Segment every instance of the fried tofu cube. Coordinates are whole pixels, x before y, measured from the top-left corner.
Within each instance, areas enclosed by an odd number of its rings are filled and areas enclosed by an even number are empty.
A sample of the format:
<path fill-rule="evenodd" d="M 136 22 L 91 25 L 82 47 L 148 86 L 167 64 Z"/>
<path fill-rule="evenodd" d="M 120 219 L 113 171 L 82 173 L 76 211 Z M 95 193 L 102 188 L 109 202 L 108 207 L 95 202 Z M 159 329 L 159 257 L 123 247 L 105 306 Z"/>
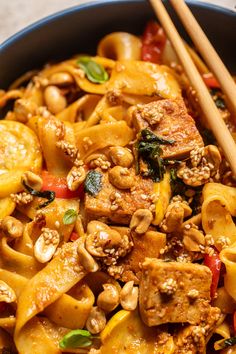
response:
<path fill-rule="evenodd" d="M 176 349 L 176 353 L 180 354 L 184 354 L 187 352 L 194 354 L 200 353 L 204 353 L 206 348 L 206 342 L 208 338 L 209 334 L 213 332 L 221 316 L 221 312 L 219 308 L 215 307 L 210 307 L 208 312 L 207 312 L 203 322 L 197 326 L 191 325 L 187 325 L 181 328 L 175 332 L 174 339 Z"/>
<path fill-rule="evenodd" d="M 166 323 L 188 323 L 196 325 L 204 318 L 209 310 L 210 294 L 210 290 L 212 275 L 208 267 L 202 265 L 190 263 L 166 262 L 148 257 L 143 264 L 142 276 L 140 284 L 140 298 L 139 296 L 140 311 L 143 321 L 149 326 L 154 326 Z"/>
<path fill-rule="evenodd" d="M 84 206 L 85 208 L 86 217 L 88 221 L 94 219 L 100 220 L 104 222 L 110 222 L 120 224 L 128 225 L 134 212 L 138 209 L 148 209 L 151 205 L 152 201 L 148 197 L 154 193 L 153 181 L 150 179 L 143 179 L 141 176 L 133 174 L 134 184 L 132 190 L 128 189 L 124 190 L 118 189 L 109 182 L 108 173 L 104 172 L 102 179 L 102 189 L 96 196 L 92 196 L 86 193 Z M 143 196 L 148 196 L 144 198 Z"/>
<path fill-rule="evenodd" d="M 201 136 L 197 129 L 197 128 L 193 119 L 188 113 L 184 102 L 182 98 L 177 98 L 175 99 L 165 99 L 156 101 L 137 107 L 133 113 L 133 122 L 135 127 L 138 132 L 143 129 L 150 129 L 153 133 L 166 139 L 173 139 L 175 142 L 171 145 L 162 145 L 163 154 L 163 158 L 184 158 L 188 156 L 191 150 L 197 147 L 202 147 L 204 144 Z"/>
<path fill-rule="evenodd" d="M 122 266 L 123 270 L 121 274 L 119 279 L 124 282 L 133 281 L 138 284 L 140 280 L 142 272 L 141 266 L 144 261 L 146 257 L 154 258 L 158 258 L 160 254 L 160 250 L 166 246 L 166 234 L 152 230 L 148 230 L 145 234 L 139 235 L 134 232 L 131 232 L 132 240 L 134 245 L 131 252 L 125 257 L 120 259 L 117 265 Z"/>

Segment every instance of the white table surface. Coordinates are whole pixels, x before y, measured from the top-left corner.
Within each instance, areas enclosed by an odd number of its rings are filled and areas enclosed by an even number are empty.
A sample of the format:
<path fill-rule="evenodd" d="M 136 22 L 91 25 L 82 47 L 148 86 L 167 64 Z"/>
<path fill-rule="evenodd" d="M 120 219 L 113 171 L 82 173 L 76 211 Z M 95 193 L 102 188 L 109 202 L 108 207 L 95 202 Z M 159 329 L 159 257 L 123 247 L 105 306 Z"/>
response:
<path fill-rule="evenodd" d="M 54 13 L 61 10 L 80 4 L 91 2 L 91 0 L 0 0 L 0 43 L 18 31 L 30 24 L 46 16 Z M 236 0 L 197 0 L 216 4 L 222 6 L 232 9 L 236 10 Z"/>

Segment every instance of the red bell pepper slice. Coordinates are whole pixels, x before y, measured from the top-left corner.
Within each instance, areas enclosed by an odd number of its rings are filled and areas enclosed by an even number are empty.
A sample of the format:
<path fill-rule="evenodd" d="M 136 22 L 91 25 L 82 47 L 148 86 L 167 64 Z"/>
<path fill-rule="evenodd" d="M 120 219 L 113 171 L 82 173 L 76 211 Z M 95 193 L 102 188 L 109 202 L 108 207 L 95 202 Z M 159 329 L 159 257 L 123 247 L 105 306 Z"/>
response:
<path fill-rule="evenodd" d="M 149 61 L 155 63 L 160 64 L 161 62 L 162 53 L 166 43 L 166 36 L 162 27 L 161 27 L 154 21 L 149 21 L 146 26 L 142 39 L 141 58 L 144 61 Z"/>
<path fill-rule="evenodd" d="M 204 263 L 207 267 L 208 266 L 212 273 L 211 293 L 211 298 L 214 299 L 218 285 L 219 279 L 220 278 L 221 264 L 222 264 L 220 259 L 219 254 L 217 250 L 215 250 L 213 254 L 214 255 L 211 255 L 205 254 L 204 259 Z"/>
<path fill-rule="evenodd" d="M 214 77 L 212 73 L 206 73 L 208 74 L 203 74 L 202 76 L 203 80 L 208 88 L 221 88 L 219 83 L 215 77 Z"/>
<path fill-rule="evenodd" d="M 76 232 L 72 232 L 70 238 L 71 241 L 76 241 L 79 237 L 77 233 Z"/>
<path fill-rule="evenodd" d="M 52 175 L 48 172 L 44 170 L 41 175 L 43 182 L 42 191 L 48 190 L 56 192 L 55 193 L 57 198 L 63 198 L 67 199 L 74 198 L 80 198 L 82 197 L 84 192 L 84 188 L 82 184 L 76 191 L 70 191 L 67 185 L 67 182 L 65 177 L 60 177 Z"/>

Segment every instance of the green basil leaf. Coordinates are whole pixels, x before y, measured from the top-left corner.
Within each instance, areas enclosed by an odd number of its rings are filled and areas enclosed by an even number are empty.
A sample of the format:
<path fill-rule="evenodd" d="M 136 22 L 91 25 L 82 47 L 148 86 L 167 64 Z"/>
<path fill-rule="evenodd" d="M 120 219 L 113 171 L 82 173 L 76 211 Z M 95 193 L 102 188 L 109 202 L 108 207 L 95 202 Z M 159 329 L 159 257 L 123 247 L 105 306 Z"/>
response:
<path fill-rule="evenodd" d="M 98 83 L 100 84 L 106 82 L 109 78 L 109 76 L 107 72 L 104 68 L 104 67 L 94 61 L 89 58 L 91 57 L 80 57 L 77 63 L 80 67 L 85 73 L 89 81 L 93 82 L 94 83 Z"/>
<path fill-rule="evenodd" d="M 85 330 L 79 330 L 81 329 L 77 330 L 73 330 L 66 334 L 59 343 L 59 347 L 62 349 L 74 348 L 87 347 L 91 346 L 92 344 L 92 338 L 93 338 L 90 332 Z"/>
<path fill-rule="evenodd" d="M 87 174 L 84 187 L 85 191 L 86 192 L 93 196 L 97 195 L 102 188 L 102 175 L 99 171 L 91 170 L 87 173 Z"/>
<path fill-rule="evenodd" d="M 72 209 L 68 209 L 65 213 L 63 217 L 63 221 L 64 225 L 68 225 L 74 223 L 76 220 L 78 214 L 77 214 L 76 210 Z"/>

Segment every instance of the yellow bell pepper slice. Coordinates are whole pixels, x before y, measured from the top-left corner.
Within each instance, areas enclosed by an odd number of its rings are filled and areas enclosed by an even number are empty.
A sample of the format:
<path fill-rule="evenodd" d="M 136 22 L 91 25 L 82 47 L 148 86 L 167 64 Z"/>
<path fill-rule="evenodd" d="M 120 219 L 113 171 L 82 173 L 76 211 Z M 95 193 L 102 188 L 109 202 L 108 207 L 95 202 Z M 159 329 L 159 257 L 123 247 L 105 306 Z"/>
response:
<path fill-rule="evenodd" d="M 158 336 L 161 332 L 156 328 L 147 327 L 142 321 L 137 310 L 135 311 L 129 311 L 121 310 L 112 317 L 107 324 L 104 330 L 102 331 L 101 336 L 102 345 L 100 349 L 102 354 L 112 353 L 115 354 L 173 354 L 175 349 L 173 339 L 170 335 L 168 339 L 164 344 L 158 344 Z"/>
<path fill-rule="evenodd" d="M 28 170 L 37 173 L 41 170 L 42 162 L 42 156 L 40 146 L 36 135 L 32 130 L 23 124 L 15 121 L 10 121 L 0 121 L 0 151 L 2 152 L 0 160 L 0 198 L 8 197 L 12 193 L 17 193 L 22 189 L 21 178 L 22 173 Z"/>
<path fill-rule="evenodd" d="M 169 204 L 169 203 L 171 196 L 170 174 L 169 172 L 168 172 L 164 174 L 164 178 L 161 182 L 155 183 L 154 184 L 154 194 L 156 195 L 157 199 L 156 203 L 155 204 L 155 215 L 154 219 L 153 224 L 158 226 L 160 224 L 164 217 L 164 215 Z"/>
<path fill-rule="evenodd" d="M 118 312 L 109 320 L 104 329 L 101 333 L 100 336 L 102 343 L 106 343 L 104 342 L 110 337 L 113 330 L 119 325 L 125 322 L 130 315 L 131 311 L 121 310 Z"/>

